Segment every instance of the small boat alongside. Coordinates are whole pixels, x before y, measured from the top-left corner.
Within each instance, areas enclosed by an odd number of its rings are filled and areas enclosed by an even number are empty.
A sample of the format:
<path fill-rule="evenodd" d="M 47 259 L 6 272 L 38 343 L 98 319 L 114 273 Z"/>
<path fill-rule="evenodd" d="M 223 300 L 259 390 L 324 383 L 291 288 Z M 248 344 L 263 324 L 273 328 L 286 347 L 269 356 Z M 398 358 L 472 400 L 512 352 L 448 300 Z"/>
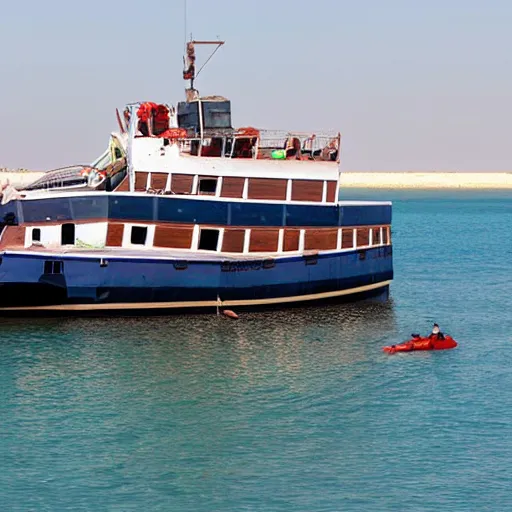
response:
<path fill-rule="evenodd" d="M 401 344 L 394 345 L 383 347 L 383 351 L 392 354 L 399 352 L 426 351 L 433 350 L 445 350 L 457 347 L 457 343 L 450 335 L 445 335 L 441 338 L 431 336 L 427 337 L 414 337 L 410 340 Z"/>

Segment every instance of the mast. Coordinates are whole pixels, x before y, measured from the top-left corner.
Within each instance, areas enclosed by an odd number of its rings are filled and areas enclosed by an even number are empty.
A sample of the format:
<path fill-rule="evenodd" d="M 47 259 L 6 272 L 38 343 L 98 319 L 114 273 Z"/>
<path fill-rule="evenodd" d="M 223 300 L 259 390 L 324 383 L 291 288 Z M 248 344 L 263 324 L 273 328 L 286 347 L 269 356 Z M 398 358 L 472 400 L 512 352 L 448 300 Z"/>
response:
<path fill-rule="evenodd" d="M 191 40 L 186 45 L 186 56 L 184 59 L 184 64 L 183 79 L 190 81 L 189 87 L 186 91 L 186 95 L 187 101 L 196 100 L 199 96 L 198 92 L 194 87 L 194 81 L 206 65 L 221 46 L 225 44 L 225 41 L 207 41 Z M 196 74 L 195 60 L 196 62 L 195 47 L 197 45 L 213 45 L 215 48 Z"/>

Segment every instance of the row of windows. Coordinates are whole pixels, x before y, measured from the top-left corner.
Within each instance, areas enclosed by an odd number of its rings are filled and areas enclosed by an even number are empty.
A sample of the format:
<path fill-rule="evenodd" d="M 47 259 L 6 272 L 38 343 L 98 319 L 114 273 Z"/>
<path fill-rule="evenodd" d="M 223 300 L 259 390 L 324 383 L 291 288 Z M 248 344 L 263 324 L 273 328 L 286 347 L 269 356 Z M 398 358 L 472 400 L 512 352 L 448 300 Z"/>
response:
<path fill-rule="evenodd" d="M 135 190 L 142 190 L 165 191 L 168 187 L 168 175 L 161 173 L 151 173 L 136 172 Z M 199 176 L 197 179 L 197 188 L 195 188 L 195 194 L 202 195 L 209 195 L 216 196 L 219 183 L 219 177 L 205 177 Z M 193 182 L 194 176 L 190 175 L 175 175 L 174 181 L 171 181 L 169 191 L 173 193 L 182 193 L 189 194 L 193 192 Z"/>
<path fill-rule="evenodd" d="M 75 235 L 75 225 L 71 223 L 61 225 L 61 236 L 60 245 L 75 245 L 76 240 Z M 147 227 L 132 226 L 131 235 L 131 244 L 138 245 L 145 245 L 147 236 Z M 31 233 L 31 237 L 32 243 L 41 243 L 41 228 L 32 228 Z"/>
<path fill-rule="evenodd" d="M 61 228 L 61 245 L 75 245 L 75 225 L 70 223 L 68 224 L 63 224 Z M 32 228 L 32 242 L 36 242 L 41 243 L 41 228 Z"/>
<path fill-rule="evenodd" d="M 258 178 L 205 176 L 186 174 L 171 174 L 141 171 L 135 173 L 134 191 L 148 191 L 154 193 L 167 194 L 204 195 L 232 198 L 263 200 L 282 200 L 320 202 L 336 202 L 338 193 L 338 184 L 337 180 L 276 178 Z M 119 186 L 118 191 L 129 191 L 129 182 L 127 177 Z"/>
<path fill-rule="evenodd" d="M 216 251 L 217 249 L 219 239 L 220 231 L 219 229 L 203 229 L 200 230 L 198 246 L 198 250 L 207 250 Z M 146 243 L 148 232 L 148 228 L 140 226 L 131 226 L 130 243 L 133 245 L 140 245 L 144 246 Z"/>
<path fill-rule="evenodd" d="M 383 245 L 390 243 L 390 237 L 389 226 L 381 227 L 339 228 L 315 229 L 283 228 L 256 229 L 244 228 L 199 228 L 196 234 L 196 243 L 192 242 L 192 227 L 188 228 L 190 239 L 184 244 L 173 244 L 176 232 L 164 244 L 156 243 L 159 247 L 197 249 L 197 250 L 235 252 L 265 252 L 348 249 L 352 248 Z M 117 243 L 106 242 L 108 245 L 121 246 L 127 243 L 137 246 L 152 246 L 155 230 L 168 228 L 156 226 L 124 225 L 124 232 L 126 236 L 121 237 Z M 61 245 L 75 245 L 75 224 L 68 223 L 61 226 Z M 32 228 L 32 242 L 41 242 L 41 228 Z M 148 241 L 149 229 L 152 229 L 151 236 Z M 232 236 L 237 236 L 237 241 L 233 242 Z"/>
<path fill-rule="evenodd" d="M 284 231 L 279 235 L 283 238 L 280 249 L 278 246 L 279 230 L 271 229 L 267 232 L 276 232 L 275 247 L 272 247 L 272 242 L 261 252 L 271 252 L 291 250 L 323 250 L 346 249 L 360 247 L 387 245 L 390 239 L 390 232 L 388 226 L 383 227 L 363 228 L 337 228 L 326 230 L 306 230 L 292 229 L 297 233 L 296 246 L 290 249 L 284 248 Z M 224 250 L 229 253 L 230 249 L 225 248 L 226 239 L 232 231 L 225 230 L 223 248 L 219 242 L 223 230 L 219 228 L 200 228 L 197 241 L 197 250 L 216 251 Z M 145 246 L 148 238 L 148 226 L 131 226 L 130 239 L 130 244 Z M 244 229 L 243 240 L 243 246 L 251 247 L 251 243 L 245 242 L 254 242 L 253 238 L 261 237 L 261 230 Z"/>

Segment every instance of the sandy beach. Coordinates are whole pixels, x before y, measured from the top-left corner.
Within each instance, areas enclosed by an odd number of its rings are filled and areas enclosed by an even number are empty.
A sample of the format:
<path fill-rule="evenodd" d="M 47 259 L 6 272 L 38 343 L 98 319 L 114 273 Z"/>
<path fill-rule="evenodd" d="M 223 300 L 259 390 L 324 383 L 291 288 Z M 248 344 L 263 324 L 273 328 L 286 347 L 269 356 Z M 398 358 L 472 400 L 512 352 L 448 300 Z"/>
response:
<path fill-rule="evenodd" d="M 2 186 L 8 183 L 18 189 L 28 185 L 32 183 L 44 175 L 44 172 L 37 171 L 23 170 L 0 170 L 0 185 Z"/>
<path fill-rule="evenodd" d="M 414 189 L 512 189 L 512 172 L 491 173 L 438 172 L 367 172 L 348 172 L 342 172 L 341 179 L 341 188 L 361 188 Z M 19 171 L 0 171 L 0 184 L 4 185 L 7 181 L 16 188 L 21 188 L 33 182 L 43 175 L 43 172 L 24 170 Z"/>
<path fill-rule="evenodd" d="M 365 173 L 361 172 L 343 172 L 341 176 L 341 188 L 375 188 L 400 189 L 512 189 L 512 172 L 493 173 L 435 172 L 408 172 L 404 173 L 400 172 Z"/>

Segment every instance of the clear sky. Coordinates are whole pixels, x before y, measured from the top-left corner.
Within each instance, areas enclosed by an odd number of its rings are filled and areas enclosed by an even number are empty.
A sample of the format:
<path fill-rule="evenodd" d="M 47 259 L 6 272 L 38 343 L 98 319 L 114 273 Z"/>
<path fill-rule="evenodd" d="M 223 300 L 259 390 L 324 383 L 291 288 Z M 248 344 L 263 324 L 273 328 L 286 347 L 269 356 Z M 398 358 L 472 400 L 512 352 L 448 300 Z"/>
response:
<path fill-rule="evenodd" d="M 342 168 L 346 170 L 453 170 L 484 171 L 511 170 L 512 68 L 512 0 L 265 0 L 188 0 L 188 32 L 198 39 L 220 37 L 228 41 L 201 74 L 196 84 L 202 94 L 220 94 L 231 98 L 234 125 L 297 130 L 339 129 L 342 133 Z M 2 0 L 0 7 L 0 107 L 0 166 L 46 169 L 70 164 L 90 162 L 106 148 L 109 132 L 116 130 L 115 109 L 130 101 L 149 100 L 175 103 L 183 98 L 184 84 L 181 78 L 184 37 L 184 0 Z M 199 51 L 199 66 L 205 52 Z"/>

